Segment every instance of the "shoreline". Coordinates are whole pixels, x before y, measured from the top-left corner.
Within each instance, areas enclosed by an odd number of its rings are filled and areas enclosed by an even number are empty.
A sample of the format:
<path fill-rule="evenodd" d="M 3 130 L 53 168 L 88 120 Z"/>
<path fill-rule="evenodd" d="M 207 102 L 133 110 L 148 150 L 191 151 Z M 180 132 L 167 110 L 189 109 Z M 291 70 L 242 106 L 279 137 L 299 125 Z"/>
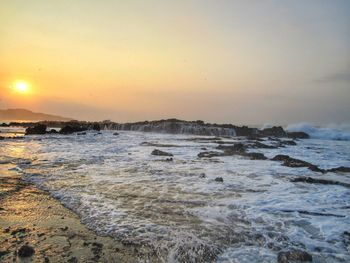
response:
<path fill-rule="evenodd" d="M 0 262 L 7 262 L 122 262 L 138 262 L 137 251 L 133 246 L 126 246 L 110 237 L 99 236 L 80 222 L 78 215 L 62 205 L 59 201 L 50 196 L 47 192 L 39 189 L 34 185 L 21 179 L 21 175 L 13 171 L 8 171 L 9 165 L 2 164 L 0 168 L 0 227 L 2 230 L 0 233 Z M 24 257 L 19 256 L 24 253 L 19 252 L 22 246 L 28 246 L 34 249 L 34 253 L 30 256 Z M 27 254 L 31 254 L 30 250 Z"/>

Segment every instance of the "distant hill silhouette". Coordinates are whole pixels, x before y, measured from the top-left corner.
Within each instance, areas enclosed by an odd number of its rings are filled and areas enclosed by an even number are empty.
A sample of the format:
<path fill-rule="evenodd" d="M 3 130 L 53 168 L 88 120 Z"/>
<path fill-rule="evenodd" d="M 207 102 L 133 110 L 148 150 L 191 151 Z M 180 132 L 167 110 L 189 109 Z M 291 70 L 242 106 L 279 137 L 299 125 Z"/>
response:
<path fill-rule="evenodd" d="M 33 121 L 45 121 L 43 120 L 50 121 L 68 121 L 73 120 L 70 118 L 53 115 L 41 113 L 37 113 L 24 109 L 7 109 L 1 110 L 0 108 L 0 120 L 9 120 L 16 121 L 14 120 Z"/>

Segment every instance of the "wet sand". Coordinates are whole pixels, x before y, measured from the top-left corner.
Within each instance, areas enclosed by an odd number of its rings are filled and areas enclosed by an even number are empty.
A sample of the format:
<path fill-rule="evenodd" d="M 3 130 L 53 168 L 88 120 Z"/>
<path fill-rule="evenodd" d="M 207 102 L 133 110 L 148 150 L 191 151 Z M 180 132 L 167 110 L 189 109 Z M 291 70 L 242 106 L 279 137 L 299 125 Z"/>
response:
<path fill-rule="evenodd" d="M 138 262 L 137 257 L 138 253 L 135 247 L 124 245 L 109 237 L 102 237 L 97 235 L 92 231 L 86 228 L 80 221 L 78 216 L 68 209 L 63 206 L 56 200 L 50 196 L 44 191 L 38 189 L 32 184 L 22 181 L 20 175 L 16 172 L 8 171 L 8 166 L 1 164 L 0 177 L 0 262 Z M 20 257 L 19 249 L 25 245 L 30 246 L 35 250 L 33 256 Z"/>

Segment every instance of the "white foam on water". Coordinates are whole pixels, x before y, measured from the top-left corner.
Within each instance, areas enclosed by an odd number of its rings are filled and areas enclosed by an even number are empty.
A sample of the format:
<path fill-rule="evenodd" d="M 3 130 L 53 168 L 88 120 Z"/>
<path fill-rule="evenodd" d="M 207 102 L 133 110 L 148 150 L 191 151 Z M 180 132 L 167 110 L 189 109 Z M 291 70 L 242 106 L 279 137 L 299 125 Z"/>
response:
<path fill-rule="evenodd" d="M 344 124 L 342 125 L 336 125 L 332 124 L 327 127 L 318 127 L 311 125 L 313 124 L 305 123 L 299 123 L 297 124 L 291 124 L 287 126 L 286 130 L 291 132 L 300 131 L 305 132 L 310 135 L 310 137 L 315 139 L 334 140 L 342 140 L 349 141 L 350 139 L 350 132 L 349 125 Z"/>
<path fill-rule="evenodd" d="M 103 131 L 101 135 L 91 132 L 84 136 L 70 135 L 66 136 L 56 135 L 32 136 L 20 141 L 1 141 L 0 162 L 14 162 L 27 179 L 50 192 L 63 203 L 78 213 L 85 225 L 101 234 L 108 234 L 123 242 L 146 245 L 160 258 L 167 262 L 193 262 L 197 260 L 225 262 L 274 262 L 280 250 L 304 249 L 320 260 L 335 262 L 350 261 L 350 255 L 344 243 L 343 231 L 349 231 L 350 221 L 349 209 L 350 203 L 350 189 L 342 186 L 298 183 L 291 183 L 290 179 L 301 176 L 311 176 L 346 182 L 350 180 L 350 174 L 333 174 L 321 175 L 304 168 L 290 168 L 273 161 L 252 161 L 239 156 L 216 157 L 208 159 L 196 157 L 203 149 L 214 150 L 217 144 L 212 141 L 192 140 L 195 136 L 121 131 L 117 137 L 111 132 Z M 350 166 L 350 142 L 319 139 L 299 140 L 298 145 L 275 149 L 253 149 L 271 157 L 277 154 L 285 154 L 308 161 L 327 169 L 339 166 Z M 154 148 L 173 153 L 173 161 L 166 161 L 166 157 L 150 155 Z M 146 146 L 143 142 L 157 143 L 160 147 Z M 222 177 L 224 182 L 215 182 L 216 177 Z M 233 142 L 238 139 L 224 139 Z"/>

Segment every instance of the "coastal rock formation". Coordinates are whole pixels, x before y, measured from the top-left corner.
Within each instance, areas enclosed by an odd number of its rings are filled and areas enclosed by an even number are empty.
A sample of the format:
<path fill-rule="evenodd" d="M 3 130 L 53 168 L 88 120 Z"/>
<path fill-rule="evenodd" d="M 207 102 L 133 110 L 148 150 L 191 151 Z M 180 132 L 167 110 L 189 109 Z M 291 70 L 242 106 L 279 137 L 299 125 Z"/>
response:
<path fill-rule="evenodd" d="M 287 132 L 287 136 L 290 138 L 297 139 L 308 139 L 309 137 L 309 135 L 307 133 L 303 132 Z"/>
<path fill-rule="evenodd" d="M 346 173 L 350 173 L 350 167 L 340 166 L 340 167 L 329 169 L 328 168 L 327 172 L 337 172 Z"/>
<path fill-rule="evenodd" d="M 169 153 L 156 149 L 154 149 L 151 154 L 153 155 L 160 156 L 173 156 L 173 154 Z"/>
<path fill-rule="evenodd" d="M 36 135 L 45 134 L 46 132 L 47 126 L 43 124 L 37 124 L 33 127 L 29 127 L 25 130 L 25 134 L 28 135 Z"/>
<path fill-rule="evenodd" d="M 67 125 L 62 128 L 61 129 L 59 132 L 61 134 L 66 134 L 64 135 L 71 134 L 77 132 L 82 132 L 88 130 L 87 127 L 82 126 L 78 125 Z"/>
<path fill-rule="evenodd" d="M 303 132 L 287 132 L 280 126 L 276 126 L 269 128 L 261 129 L 245 126 L 238 126 L 231 124 L 226 124 L 206 123 L 200 120 L 194 121 L 188 121 L 176 119 L 161 119 L 163 120 L 136 122 L 132 123 L 117 123 L 109 121 L 96 122 L 76 121 L 71 121 L 67 122 L 61 121 L 46 121 L 25 123 L 12 122 L 8 125 L 13 126 L 31 127 L 38 124 L 42 124 L 48 127 L 60 128 L 69 127 L 80 127 L 86 130 L 94 130 L 98 131 L 103 130 L 124 130 L 133 131 L 152 132 L 178 134 L 190 134 L 210 136 L 233 137 L 233 136 L 246 137 L 255 140 L 259 140 L 263 137 L 303 139 L 309 138 L 309 135 Z"/>
<path fill-rule="evenodd" d="M 334 185 L 338 185 L 350 188 L 350 184 L 342 182 L 331 180 L 322 179 L 318 179 L 310 177 L 299 177 L 291 180 L 291 182 L 300 182 L 314 184 Z"/>
<path fill-rule="evenodd" d="M 280 263 L 299 262 L 312 262 L 312 255 L 304 251 L 299 250 L 295 250 L 293 251 L 279 252 L 278 255 L 277 262 Z"/>
<path fill-rule="evenodd" d="M 327 171 L 323 169 L 321 169 L 315 165 L 312 164 L 308 162 L 294 158 L 291 157 L 287 155 L 276 155 L 275 157 L 270 160 L 277 161 L 282 161 L 284 166 L 293 167 L 295 168 L 306 167 L 312 171 L 324 173 Z"/>

